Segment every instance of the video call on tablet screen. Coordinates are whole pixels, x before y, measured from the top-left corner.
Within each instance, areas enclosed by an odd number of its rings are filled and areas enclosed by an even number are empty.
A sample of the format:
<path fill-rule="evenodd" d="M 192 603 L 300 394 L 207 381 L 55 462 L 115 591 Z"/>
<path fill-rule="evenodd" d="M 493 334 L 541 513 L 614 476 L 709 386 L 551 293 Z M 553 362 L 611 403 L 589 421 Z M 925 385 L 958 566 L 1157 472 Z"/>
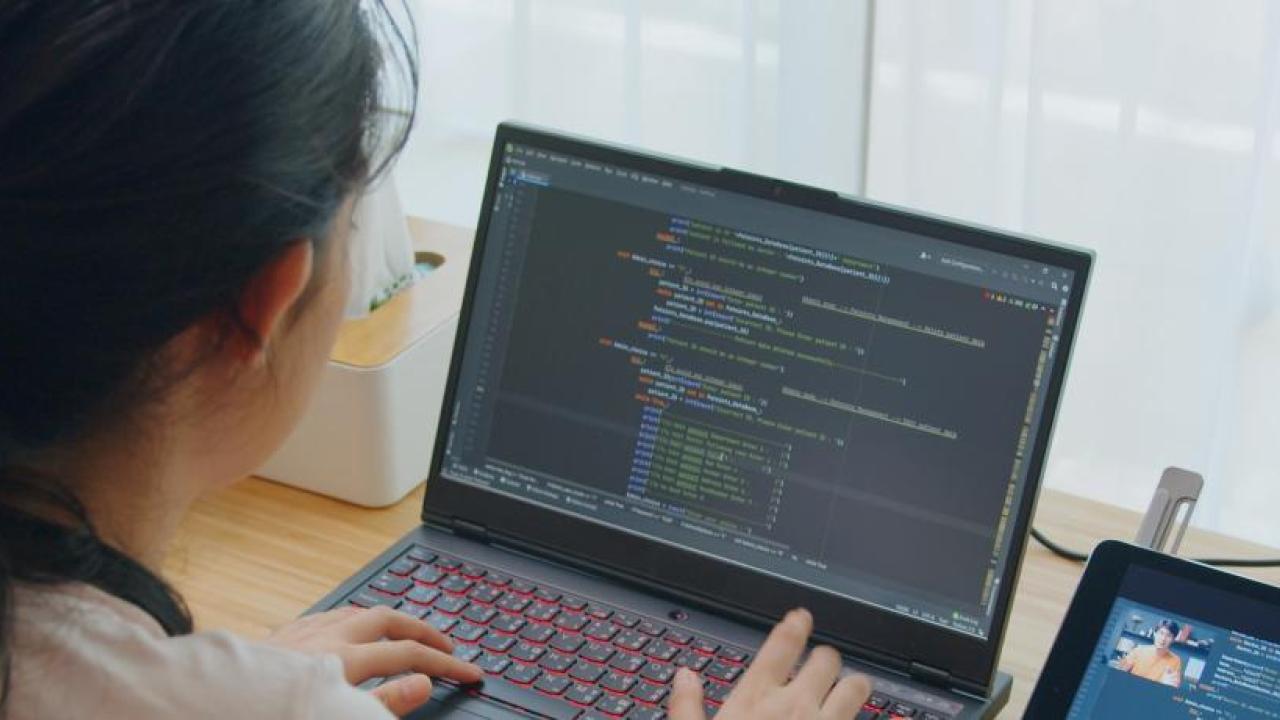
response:
<path fill-rule="evenodd" d="M 1280 718 L 1280 621 L 1273 606 L 1141 566 L 1129 568 L 1091 655 L 1067 717 L 1074 718 Z"/>

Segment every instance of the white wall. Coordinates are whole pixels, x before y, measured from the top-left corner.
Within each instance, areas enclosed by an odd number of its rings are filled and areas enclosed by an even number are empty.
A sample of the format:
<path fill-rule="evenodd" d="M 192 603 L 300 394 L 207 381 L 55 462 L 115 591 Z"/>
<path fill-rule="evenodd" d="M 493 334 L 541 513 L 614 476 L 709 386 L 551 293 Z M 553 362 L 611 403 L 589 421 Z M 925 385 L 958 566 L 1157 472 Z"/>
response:
<path fill-rule="evenodd" d="M 494 125 L 503 119 L 516 119 L 701 160 L 851 191 L 860 189 L 867 23 L 866 0 L 811 0 L 801 3 L 760 0 L 417 0 L 413 4 L 421 41 L 423 83 L 419 123 L 396 173 L 407 211 L 466 225 L 476 223 Z"/>
<path fill-rule="evenodd" d="M 407 211 L 464 225 L 475 223 L 494 124 L 510 117 L 850 192 L 864 188 L 874 198 L 993 224 L 1093 248 L 1100 254 L 1046 477 L 1050 486 L 1141 509 L 1165 465 L 1182 465 L 1205 473 L 1209 484 L 1197 523 L 1280 546 L 1280 528 L 1267 509 L 1279 504 L 1280 402 L 1272 369 L 1280 369 L 1277 271 L 1280 267 L 1280 2 L 1258 0 L 885 0 L 875 3 L 869 140 L 863 169 L 867 0 L 413 0 L 423 51 L 422 109 L 417 130 L 396 172 Z"/>
<path fill-rule="evenodd" d="M 1280 253 L 1280 144 L 1276 143 L 1280 90 L 1280 3 L 1243 0 L 1221 3 L 1174 0 L 906 0 L 877 3 L 867 193 L 875 198 L 1025 231 L 1097 250 L 1099 257 L 1046 479 L 1054 487 L 1141 509 L 1165 465 L 1180 465 L 1205 473 L 1208 487 L 1196 520 L 1202 525 L 1280 546 L 1280 527 L 1269 510 L 1279 502 L 1280 392 L 1280 343 L 1276 275 Z"/>

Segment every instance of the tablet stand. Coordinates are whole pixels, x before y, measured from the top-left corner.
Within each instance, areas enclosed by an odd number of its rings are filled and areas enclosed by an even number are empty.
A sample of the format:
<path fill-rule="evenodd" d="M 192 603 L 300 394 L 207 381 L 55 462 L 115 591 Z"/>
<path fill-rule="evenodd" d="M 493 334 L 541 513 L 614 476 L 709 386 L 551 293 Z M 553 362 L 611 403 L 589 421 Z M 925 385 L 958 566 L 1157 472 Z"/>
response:
<path fill-rule="evenodd" d="M 1203 477 L 1198 473 L 1174 467 L 1164 469 L 1159 484 L 1135 538 L 1134 544 L 1171 555 L 1176 554 L 1203 486 Z M 1169 537 L 1176 524 L 1178 532 L 1169 545 Z"/>

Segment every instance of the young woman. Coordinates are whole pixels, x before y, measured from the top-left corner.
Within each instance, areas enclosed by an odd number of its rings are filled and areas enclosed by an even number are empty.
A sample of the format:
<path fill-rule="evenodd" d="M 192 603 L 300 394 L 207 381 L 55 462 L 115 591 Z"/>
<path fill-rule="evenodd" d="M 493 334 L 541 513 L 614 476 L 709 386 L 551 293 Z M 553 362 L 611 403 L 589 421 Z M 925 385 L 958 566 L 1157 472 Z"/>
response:
<path fill-rule="evenodd" d="M 352 203 L 389 161 L 371 149 L 401 147 L 404 131 L 389 130 L 380 111 L 383 90 L 407 78 L 407 98 L 416 96 L 413 48 L 382 3 L 353 0 L 0 0 L 0 593 L 3 712 L 10 718 L 93 717 L 381 718 L 414 710 L 429 696 L 431 676 L 480 681 L 481 671 L 450 656 L 451 641 L 423 623 L 391 611 L 346 609 L 301 619 L 260 644 L 221 633 L 194 633 L 188 611 L 157 573 L 181 517 L 201 494 L 252 472 L 280 444 L 304 409 L 335 335 L 348 288 L 347 259 Z M 816 649 L 790 681 L 812 624 L 799 610 L 780 623 L 722 712 L 725 718 L 851 718 L 868 693 L 865 679 L 837 680 L 838 658 L 832 649 Z M 687 670 L 676 681 L 669 709 L 673 718 L 702 718 L 701 686 Z M 368 694 L 352 686 L 368 677 L 406 674 Z"/>

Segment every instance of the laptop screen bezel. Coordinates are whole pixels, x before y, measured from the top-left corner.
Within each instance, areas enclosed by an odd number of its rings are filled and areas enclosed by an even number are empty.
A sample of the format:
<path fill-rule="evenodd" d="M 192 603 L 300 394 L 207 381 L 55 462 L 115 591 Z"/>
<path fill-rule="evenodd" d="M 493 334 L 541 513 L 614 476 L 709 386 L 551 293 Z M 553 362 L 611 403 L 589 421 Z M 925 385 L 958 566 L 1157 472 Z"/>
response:
<path fill-rule="evenodd" d="M 1091 253 L 1047 244 L 1042 241 L 848 198 L 829 192 L 646 153 L 505 122 L 497 130 L 443 402 L 423 508 L 422 519 L 449 522 L 460 519 L 514 542 L 610 571 L 646 584 L 679 589 L 682 593 L 741 617 L 776 618 L 792 607 L 805 606 L 816 615 L 816 635 L 846 649 L 895 662 L 913 662 L 948 673 L 956 687 L 985 694 L 991 687 L 1007 622 L 1012 590 L 1019 575 L 1030 518 L 1040 489 L 1043 466 L 1093 259 Z M 450 479 L 442 470 L 473 304 L 505 144 L 521 144 L 907 231 L 1066 269 L 1075 273 L 1061 330 L 1059 348 L 1045 396 L 1044 413 L 1029 459 L 1027 481 L 1013 519 L 1013 536 L 1005 573 L 999 585 L 988 637 L 979 638 L 836 595 L 818 591 L 675 546 Z"/>

